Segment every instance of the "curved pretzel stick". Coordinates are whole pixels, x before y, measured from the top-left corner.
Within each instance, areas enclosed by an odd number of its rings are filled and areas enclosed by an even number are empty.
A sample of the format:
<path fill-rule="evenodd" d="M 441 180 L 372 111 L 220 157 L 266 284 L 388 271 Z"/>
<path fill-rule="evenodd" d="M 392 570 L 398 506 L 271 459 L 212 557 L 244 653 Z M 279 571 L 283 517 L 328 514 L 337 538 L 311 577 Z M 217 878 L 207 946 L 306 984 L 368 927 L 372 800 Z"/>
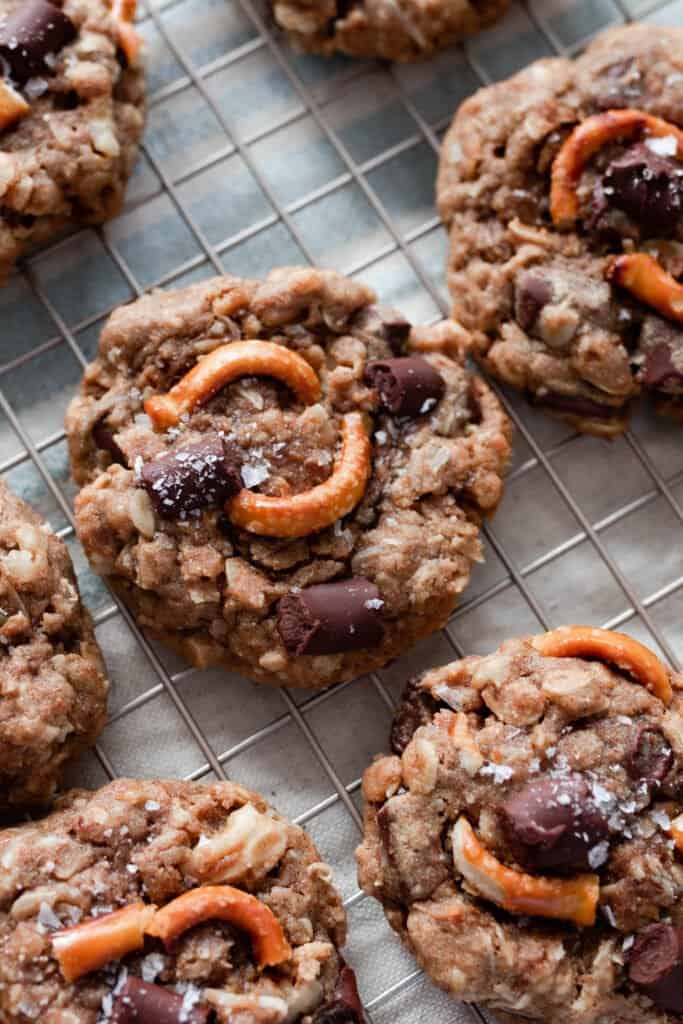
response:
<path fill-rule="evenodd" d="M 631 674 L 665 704 L 671 703 L 672 693 L 669 672 L 655 654 L 642 644 L 625 634 L 588 626 L 566 626 L 531 638 L 532 646 L 541 654 L 548 657 L 592 657 L 609 662 Z"/>
<path fill-rule="evenodd" d="M 554 160 L 551 173 L 550 210 L 554 224 L 559 228 L 569 229 L 578 217 L 579 205 L 576 189 L 585 165 L 595 152 L 610 142 L 645 131 L 649 136 L 658 137 L 673 136 L 677 139 L 679 159 L 683 159 L 683 131 L 668 122 L 640 110 L 627 108 L 609 110 L 588 118 L 575 127 L 562 146 Z"/>
<path fill-rule="evenodd" d="M 53 949 L 62 974 L 67 982 L 73 982 L 83 975 L 99 969 L 108 963 L 144 946 L 144 935 L 156 912 L 156 907 L 138 902 L 117 911 L 94 918 L 71 928 L 56 932 L 52 937 Z"/>
<path fill-rule="evenodd" d="M 634 253 L 617 256 L 609 264 L 605 273 L 607 280 L 628 290 L 639 300 L 655 309 L 668 319 L 683 323 L 683 286 L 674 277 L 664 270 L 656 259 L 645 253 Z"/>
<path fill-rule="evenodd" d="M 166 429 L 176 425 L 182 416 L 214 396 L 222 387 L 241 376 L 268 376 L 277 378 L 289 386 L 305 404 L 314 403 L 320 396 L 320 383 L 314 370 L 300 355 L 278 344 L 257 340 L 250 340 L 222 345 L 203 358 L 165 395 L 152 396 L 143 406 L 157 429 Z"/>
<path fill-rule="evenodd" d="M 112 7 L 112 14 L 117 24 L 118 41 L 130 65 L 135 63 L 142 45 L 142 40 L 139 34 L 132 26 L 136 14 L 137 0 L 113 0 Z"/>
<path fill-rule="evenodd" d="M 267 536 L 297 538 L 325 528 L 338 520 L 352 510 L 362 497 L 371 471 L 371 446 L 362 415 L 358 413 L 351 413 L 344 416 L 342 423 L 342 447 L 331 476 L 319 485 L 307 491 L 284 497 L 260 495 L 245 489 L 226 504 L 226 512 L 233 523 L 253 533 Z"/>
<path fill-rule="evenodd" d="M 555 879 L 530 875 L 506 866 L 496 859 L 481 843 L 466 818 L 460 817 L 452 829 L 453 858 L 456 868 L 480 895 L 511 913 L 571 921 L 579 926 L 594 925 L 600 888 L 598 875 L 583 874 L 571 879 Z"/>
<path fill-rule="evenodd" d="M 206 886 L 191 890 L 172 901 L 156 913 L 151 923 L 147 928 L 147 934 L 160 939 L 168 948 L 179 935 L 205 921 L 213 919 L 223 920 L 249 933 L 258 963 L 261 967 L 276 965 L 290 958 L 292 952 L 279 921 L 269 907 L 252 895 L 228 885 L 220 886 Z"/>

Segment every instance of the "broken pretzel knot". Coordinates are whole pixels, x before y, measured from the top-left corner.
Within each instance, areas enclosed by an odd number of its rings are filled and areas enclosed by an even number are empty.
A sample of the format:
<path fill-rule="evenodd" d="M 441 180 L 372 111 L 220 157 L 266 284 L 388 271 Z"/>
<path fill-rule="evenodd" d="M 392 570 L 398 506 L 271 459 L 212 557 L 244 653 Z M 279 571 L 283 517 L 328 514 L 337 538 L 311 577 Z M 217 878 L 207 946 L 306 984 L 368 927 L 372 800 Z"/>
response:
<path fill-rule="evenodd" d="M 362 498 L 371 470 L 371 447 L 368 432 L 361 413 L 348 413 L 342 419 L 342 447 L 331 475 L 321 484 L 307 491 L 285 496 L 273 496 L 263 495 L 244 489 L 226 504 L 226 513 L 233 523 L 253 533 L 277 537 L 302 537 L 331 525 L 350 512 Z"/>
<path fill-rule="evenodd" d="M 222 345 L 204 357 L 165 395 L 152 396 L 143 405 L 156 428 L 161 430 L 176 426 L 181 417 L 207 401 L 227 384 L 242 376 L 271 376 L 288 385 L 305 404 L 311 404 L 320 398 L 320 385 L 315 371 L 300 355 L 278 344 L 257 340 L 249 340 Z"/>
<path fill-rule="evenodd" d="M 600 888 L 598 875 L 583 874 L 570 879 L 559 879 L 530 875 L 502 864 L 482 845 L 466 818 L 460 817 L 452 829 L 453 858 L 456 868 L 478 894 L 513 914 L 536 916 L 569 921 L 579 926 L 592 926 L 595 921 Z"/>
<path fill-rule="evenodd" d="M 549 657 L 592 657 L 615 665 L 633 676 L 665 704 L 671 703 L 672 695 L 670 673 L 654 653 L 642 644 L 627 635 L 613 631 L 592 627 L 575 625 L 564 627 L 533 637 L 530 644 L 542 655 Z"/>
<path fill-rule="evenodd" d="M 627 108 L 611 110 L 589 117 L 574 128 L 560 149 L 553 162 L 551 173 L 550 212 L 555 226 L 562 229 L 569 229 L 578 218 L 579 206 L 576 188 L 588 160 L 601 148 L 613 141 L 643 132 L 652 137 L 673 136 L 677 142 L 679 159 L 683 159 L 683 131 L 668 122 L 640 110 Z"/>

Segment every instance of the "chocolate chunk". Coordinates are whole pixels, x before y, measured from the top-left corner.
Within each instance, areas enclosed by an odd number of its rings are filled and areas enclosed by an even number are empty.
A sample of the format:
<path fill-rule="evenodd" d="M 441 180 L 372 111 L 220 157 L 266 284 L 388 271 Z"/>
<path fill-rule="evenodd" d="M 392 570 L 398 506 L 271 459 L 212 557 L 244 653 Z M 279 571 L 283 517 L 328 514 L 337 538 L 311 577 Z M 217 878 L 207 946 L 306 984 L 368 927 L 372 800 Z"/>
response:
<path fill-rule="evenodd" d="M 196 1006 L 189 1008 L 185 1008 L 183 996 L 157 985 L 144 982 L 134 977 L 129 977 L 115 1001 L 110 1018 L 110 1024 L 187 1024 L 206 1024 L 209 1017 L 208 1009 Z"/>
<path fill-rule="evenodd" d="M 339 975 L 332 999 L 318 1009 L 313 1018 L 313 1024 L 363 1024 L 363 1012 L 353 970 L 344 963 Z"/>
<path fill-rule="evenodd" d="M 110 426 L 106 423 L 106 418 L 101 418 L 95 425 L 92 430 L 92 437 L 97 447 L 102 450 L 109 452 L 114 462 L 122 465 L 126 465 L 126 461 L 125 456 L 115 439 L 114 433 Z"/>
<path fill-rule="evenodd" d="M 661 390 L 665 390 L 677 385 L 683 388 L 683 371 L 677 368 L 673 362 L 671 347 L 665 343 L 659 343 L 647 351 L 645 359 L 643 374 L 643 382 L 646 387 Z"/>
<path fill-rule="evenodd" d="M 500 808 L 503 823 L 515 858 L 528 870 L 564 873 L 596 869 L 606 858 L 600 845 L 608 834 L 607 820 L 597 805 L 585 780 L 577 774 L 558 777 L 548 775 L 528 783 L 508 798 Z"/>
<path fill-rule="evenodd" d="M 625 765 L 631 778 L 645 781 L 651 784 L 658 784 L 662 782 L 673 765 L 674 757 L 673 751 L 665 736 L 657 726 L 651 725 L 644 725 L 639 728 L 627 754 Z"/>
<path fill-rule="evenodd" d="M 515 318 L 520 327 L 526 332 L 532 328 L 542 308 L 552 301 L 552 288 L 550 282 L 534 271 L 526 271 L 520 275 L 515 284 Z"/>
<path fill-rule="evenodd" d="M 675 1014 L 683 1014 L 683 929 L 662 923 L 655 923 L 648 926 L 637 936 L 629 957 L 628 970 L 630 980 L 644 991 L 659 1009 Z"/>
<path fill-rule="evenodd" d="M 534 396 L 539 404 L 558 411 L 568 413 L 582 418 L 607 420 L 612 418 L 616 418 L 622 413 L 622 407 L 618 406 L 604 405 L 579 395 L 568 395 L 550 392 Z"/>
<path fill-rule="evenodd" d="M 397 708 L 393 719 L 390 736 L 391 749 L 400 756 L 407 746 L 416 730 L 423 725 L 429 723 L 440 707 L 446 707 L 432 697 L 430 693 L 421 687 L 418 678 L 409 681 L 402 695 L 401 702 Z"/>
<path fill-rule="evenodd" d="M 12 79 L 19 84 L 23 84 L 30 78 L 44 74 L 50 69 L 45 58 L 58 52 L 76 37 L 76 29 L 70 18 L 58 7 L 44 0 L 27 0 L 11 14 L 0 28 L 0 56 L 8 65 Z"/>
<path fill-rule="evenodd" d="M 141 482 L 147 491 L 158 514 L 164 518 L 175 518 L 209 507 L 219 505 L 243 488 L 237 455 L 219 434 L 214 434 L 163 455 L 144 465 L 140 474 Z"/>
<path fill-rule="evenodd" d="M 354 317 L 351 328 L 354 333 L 364 333 L 382 339 L 389 344 L 394 354 L 399 355 L 403 352 L 413 326 L 400 312 L 389 306 L 379 305 L 373 305 L 364 308 Z"/>
<path fill-rule="evenodd" d="M 377 389 L 381 404 L 395 416 L 414 416 L 429 412 L 442 397 L 445 391 L 445 382 L 439 373 L 422 357 L 404 357 L 380 361 L 373 361 L 368 363 L 365 370 L 365 380 L 368 385 Z"/>
<path fill-rule="evenodd" d="M 653 139 L 632 147 L 624 154 L 609 165 L 603 178 L 603 192 L 609 203 L 624 211 L 640 225 L 646 237 L 651 237 L 672 234 L 683 213 L 683 166 L 675 160 L 659 154 L 652 148 L 666 141 L 661 139 Z"/>
<path fill-rule="evenodd" d="M 362 577 L 353 577 L 346 580 L 313 586 L 286 595 L 279 601 L 277 613 L 278 630 L 287 650 L 297 656 L 342 653 L 373 648 L 381 643 L 384 633 L 381 618 L 382 603 L 377 587 Z"/>

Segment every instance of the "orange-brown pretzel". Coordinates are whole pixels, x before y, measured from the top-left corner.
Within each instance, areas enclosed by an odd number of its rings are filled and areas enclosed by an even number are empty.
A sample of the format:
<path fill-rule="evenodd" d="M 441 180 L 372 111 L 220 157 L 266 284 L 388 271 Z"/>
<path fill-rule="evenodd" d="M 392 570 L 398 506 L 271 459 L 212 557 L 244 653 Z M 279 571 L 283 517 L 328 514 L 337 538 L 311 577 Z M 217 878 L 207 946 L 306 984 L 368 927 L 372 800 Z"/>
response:
<path fill-rule="evenodd" d="M 371 470 L 371 445 L 363 417 L 360 413 L 349 413 L 344 416 L 342 423 L 342 447 L 331 475 L 321 484 L 305 492 L 281 497 L 263 495 L 244 489 L 226 504 L 226 512 L 232 522 L 251 532 L 261 535 L 288 538 L 301 537 L 329 526 L 351 511 L 363 496 Z"/>
<path fill-rule="evenodd" d="M 477 893 L 511 913 L 571 921 L 580 926 L 594 925 L 599 897 L 599 877 L 594 874 L 582 874 L 570 879 L 558 879 L 530 875 L 508 867 L 496 859 L 481 843 L 465 817 L 460 817 L 452 830 L 453 857 L 456 868 Z"/>
<path fill-rule="evenodd" d="M 68 929 L 56 932 L 52 937 L 53 949 L 63 976 L 67 982 L 73 982 L 85 974 L 98 970 L 107 964 L 141 948 L 144 944 L 145 933 L 156 912 L 156 907 L 138 902 L 117 911 L 94 918 Z"/>
<path fill-rule="evenodd" d="M 656 259 L 645 253 L 632 253 L 618 256 L 611 260 L 606 269 L 606 278 L 611 282 L 624 288 L 645 304 L 657 310 L 663 317 L 683 324 L 683 285 L 666 271 L 662 267 Z"/>
<path fill-rule="evenodd" d="M 0 131 L 9 128 L 24 117 L 30 112 L 30 106 L 22 96 L 6 82 L 0 78 Z"/>
<path fill-rule="evenodd" d="M 562 146 L 553 162 L 551 173 L 550 211 L 555 226 L 561 229 L 570 229 L 578 217 L 579 205 L 576 189 L 585 165 L 595 152 L 610 142 L 643 132 L 652 137 L 674 136 L 677 141 L 679 159 L 683 159 L 683 131 L 666 121 L 640 110 L 627 108 L 609 110 L 588 118 L 575 127 Z"/>
<path fill-rule="evenodd" d="M 112 9 L 112 14 L 116 22 L 119 44 L 124 53 L 129 64 L 134 64 L 138 57 L 142 44 L 142 39 L 132 24 L 135 18 L 137 4 L 137 0 L 113 0 Z"/>
<path fill-rule="evenodd" d="M 268 906 L 252 895 L 228 885 L 218 886 L 206 886 L 190 890 L 172 901 L 156 913 L 147 931 L 149 935 L 161 939 L 168 948 L 179 935 L 205 921 L 213 919 L 223 920 L 247 932 L 251 938 L 258 965 L 262 967 L 276 965 L 290 958 L 292 952 L 279 921 Z"/>
<path fill-rule="evenodd" d="M 559 628 L 532 638 L 532 645 L 540 654 L 550 657 L 590 657 L 609 662 L 631 674 L 666 705 L 672 700 L 672 690 L 669 672 L 655 654 L 642 644 L 625 634 L 593 627 L 573 625 Z"/>
<path fill-rule="evenodd" d="M 679 851 L 683 854 L 683 813 L 671 821 L 670 830 L 671 835 Z"/>
<path fill-rule="evenodd" d="M 321 392 L 319 380 L 314 370 L 300 355 L 278 344 L 259 340 L 249 340 L 222 345 L 201 359 L 167 394 L 154 396 L 145 401 L 144 408 L 158 430 L 175 426 L 183 415 L 207 401 L 228 383 L 242 376 L 268 376 L 276 378 L 287 384 L 305 404 L 317 402 Z"/>

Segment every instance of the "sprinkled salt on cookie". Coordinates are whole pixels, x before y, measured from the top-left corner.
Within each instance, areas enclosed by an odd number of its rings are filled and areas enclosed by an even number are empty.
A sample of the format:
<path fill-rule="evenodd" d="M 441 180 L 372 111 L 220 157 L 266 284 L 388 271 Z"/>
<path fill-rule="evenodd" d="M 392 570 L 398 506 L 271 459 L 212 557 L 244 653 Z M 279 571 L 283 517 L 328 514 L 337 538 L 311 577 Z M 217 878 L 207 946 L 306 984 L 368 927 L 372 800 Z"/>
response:
<path fill-rule="evenodd" d="M 178 782 L 121 780 L 93 793 L 77 790 L 61 798 L 58 810 L 44 819 L 0 833 L 2 856 L 2 919 L 0 923 L 0 1017 L 4 1024 L 24 1024 L 28 1020 L 77 1020 L 79 1024 L 201 1024 L 238 1019 L 246 1024 L 331 1024 L 363 1024 L 362 1010 L 353 974 L 340 955 L 346 932 L 345 913 L 329 871 L 305 831 L 279 817 L 259 796 L 227 781 L 208 785 Z"/>
<path fill-rule="evenodd" d="M 683 229 L 683 29 L 642 24 L 613 29 L 599 37 L 574 61 L 559 58 L 540 61 L 508 80 L 479 91 L 460 107 L 443 145 L 437 189 L 440 211 L 451 235 L 448 274 L 454 314 L 472 333 L 474 354 L 494 376 L 525 393 L 536 405 L 585 432 L 612 438 L 626 428 L 631 400 L 643 391 L 652 396 L 659 411 L 683 420 L 683 264 L 680 257 Z"/>
<path fill-rule="evenodd" d="M 390 923 L 436 983 L 457 998 L 481 1003 L 506 1021 L 532 1020 L 548 1024 L 567 1019 L 571 1024 L 672 1024 L 681 1012 L 683 872 L 683 751 L 680 726 L 683 709 L 683 682 L 642 645 L 624 635 L 586 627 L 565 627 L 540 636 L 509 640 L 490 656 L 473 656 L 424 674 L 409 684 L 391 730 L 394 754 L 376 759 L 364 775 L 365 818 L 364 841 L 358 851 L 359 880 L 366 893 L 381 902 Z"/>
<path fill-rule="evenodd" d="M 492 391 L 464 366 L 466 336 L 452 320 L 429 327 L 412 327 L 401 314 L 378 305 L 373 291 L 336 273 L 291 268 L 273 272 L 264 282 L 221 277 L 175 293 L 155 293 L 115 312 L 103 331 L 98 359 L 87 370 L 81 392 L 68 410 L 67 425 L 73 474 L 83 488 L 76 502 L 77 530 L 93 568 L 111 579 L 139 622 L 197 665 L 223 664 L 261 682 L 318 688 L 360 675 L 384 664 L 447 620 L 480 555 L 480 521 L 497 507 L 509 451 L 509 423 Z"/>

